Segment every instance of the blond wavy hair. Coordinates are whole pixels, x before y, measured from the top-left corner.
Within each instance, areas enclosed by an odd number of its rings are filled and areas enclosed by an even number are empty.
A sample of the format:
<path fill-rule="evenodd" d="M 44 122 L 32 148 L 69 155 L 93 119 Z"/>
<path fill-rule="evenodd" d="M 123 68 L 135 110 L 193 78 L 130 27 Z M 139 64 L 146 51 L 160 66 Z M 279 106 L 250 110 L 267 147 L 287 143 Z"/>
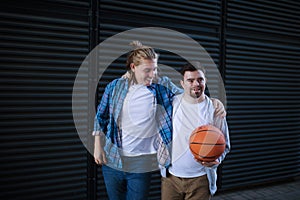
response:
<path fill-rule="evenodd" d="M 154 59 L 158 59 L 159 56 L 152 47 L 147 46 L 143 45 L 140 41 L 133 41 L 129 44 L 132 46 L 133 46 L 133 50 L 128 54 L 126 63 L 126 67 L 129 72 L 131 68 L 130 67 L 131 63 L 132 63 L 137 66 L 138 65 L 140 64 L 142 58 L 143 59 L 149 59 L 153 60 Z"/>

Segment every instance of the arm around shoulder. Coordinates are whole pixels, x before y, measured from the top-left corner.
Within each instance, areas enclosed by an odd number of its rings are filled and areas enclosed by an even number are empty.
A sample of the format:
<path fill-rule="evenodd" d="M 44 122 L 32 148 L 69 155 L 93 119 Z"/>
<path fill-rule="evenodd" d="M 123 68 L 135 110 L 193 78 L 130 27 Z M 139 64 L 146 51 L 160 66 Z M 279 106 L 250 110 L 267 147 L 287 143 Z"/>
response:
<path fill-rule="evenodd" d="M 211 98 L 211 100 L 215 109 L 215 111 L 214 115 L 217 116 L 222 117 L 222 118 L 226 117 L 227 114 L 225 108 L 223 104 L 220 100 L 215 98 Z"/>

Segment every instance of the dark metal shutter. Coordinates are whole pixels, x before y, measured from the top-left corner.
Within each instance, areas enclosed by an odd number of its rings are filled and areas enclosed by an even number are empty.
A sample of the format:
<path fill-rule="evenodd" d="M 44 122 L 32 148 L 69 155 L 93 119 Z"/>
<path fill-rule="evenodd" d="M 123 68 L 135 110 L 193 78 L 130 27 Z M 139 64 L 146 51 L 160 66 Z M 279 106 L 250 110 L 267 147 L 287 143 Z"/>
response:
<path fill-rule="evenodd" d="M 1 104 L 1 199 L 86 199 L 87 195 L 86 169 L 87 165 L 87 153 L 78 136 L 73 122 L 72 109 L 72 92 L 75 76 L 80 65 L 89 50 L 89 28 L 88 15 L 89 3 L 85 1 L 54 0 L 50 1 L 13 1 L 1 1 L 0 12 L 0 46 L 1 56 L 0 60 Z"/>
<path fill-rule="evenodd" d="M 222 189 L 230 188 L 279 180 L 299 176 L 299 146 L 300 126 L 299 122 L 300 76 L 299 72 L 300 54 L 300 44 L 299 40 L 300 32 L 299 19 L 300 3 L 293 1 L 228 1 L 227 10 L 226 53 L 226 84 L 228 103 L 228 117 L 231 133 L 232 150 L 224 164 L 222 172 Z"/>
<path fill-rule="evenodd" d="M 100 42 L 118 33 L 135 28 L 144 27 L 160 27 L 172 29 L 188 35 L 192 38 L 200 43 L 210 54 L 218 65 L 219 54 L 220 26 L 220 17 L 221 5 L 219 1 L 170 1 L 166 2 L 157 0 L 153 1 L 145 1 L 139 0 L 134 2 L 101 0 L 100 3 Z M 106 71 L 105 74 L 101 79 L 99 85 L 99 98 L 100 98 L 106 84 L 112 80 L 122 75 L 125 71 L 125 62 L 126 58 L 125 56 L 115 61 Z M 159 63 L 170 66 L 178 70 L 182 66 L 185 61 L 181 58 L 169 52 L 161 52 Z M 159 172 L 154 172 L 150 192 L 150 199 L 160 199 L 160 176 Z M 100 199 L 107 199 L 105 192 L 105 187 L 103 184 L 103 178 L 99 167 L 99 175 L 97 187 L 97 197 Z"/>

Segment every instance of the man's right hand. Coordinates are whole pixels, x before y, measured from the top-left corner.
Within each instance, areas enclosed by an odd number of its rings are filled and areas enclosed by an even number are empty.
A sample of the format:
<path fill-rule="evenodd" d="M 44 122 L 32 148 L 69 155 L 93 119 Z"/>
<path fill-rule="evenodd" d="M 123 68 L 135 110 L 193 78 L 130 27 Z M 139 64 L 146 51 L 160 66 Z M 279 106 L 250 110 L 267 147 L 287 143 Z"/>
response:
<path fill-rule="evenodd" d="M 94 157 L 95 163 L 99 165 L 106 164 L 107 164 L 107 161 L 105 152 L 102 147 L 101 145 L 100 136 L 95 136 L 95 140 L 94 153 Z"/>

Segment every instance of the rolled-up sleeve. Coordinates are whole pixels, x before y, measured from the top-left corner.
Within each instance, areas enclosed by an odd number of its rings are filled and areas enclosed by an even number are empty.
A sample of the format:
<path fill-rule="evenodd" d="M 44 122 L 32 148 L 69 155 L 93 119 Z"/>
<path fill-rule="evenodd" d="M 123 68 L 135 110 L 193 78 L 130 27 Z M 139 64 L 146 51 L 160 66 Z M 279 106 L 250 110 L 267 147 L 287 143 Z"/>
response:
<path fill-rule="evenodd" d="M 111 84 L 108 84 L 101 99 L 99 106 L 98 104 L 96 115 L 94 119 L 94 130 L 92 133 L 93 136 L 98 136 L 102 133 L 106 134 L 107 130 L 107 126 L 109 121 L 109 102 L 111 90 Z"/>

